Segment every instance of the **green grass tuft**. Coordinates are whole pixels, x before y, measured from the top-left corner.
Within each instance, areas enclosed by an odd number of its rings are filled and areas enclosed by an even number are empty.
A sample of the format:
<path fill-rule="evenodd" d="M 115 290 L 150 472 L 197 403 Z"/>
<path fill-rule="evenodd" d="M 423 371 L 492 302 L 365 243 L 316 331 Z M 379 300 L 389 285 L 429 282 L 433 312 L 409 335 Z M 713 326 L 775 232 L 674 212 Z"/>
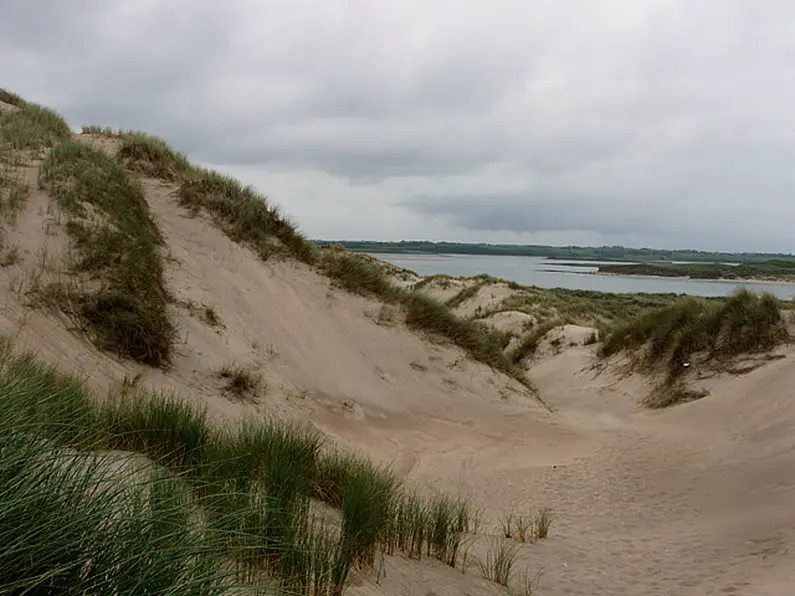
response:
<path fill-rule="evenodd" d="M 76 272 L 85 272 L 100 284 L 75 297 L 78 313 L 89 326 L 99 346 L 145 364 L 160 366 L 169 362 L 176 331 L 167 314 L 168 299 L 163 277 L 163 260 L 160 252 L 161 236 L 150 214 L 141 186 L 112 158 L 77 141 L 67 141 L 51 150 L 40 170 L 40 183 L 70 216 L 67 229 L 80 254 L 75 265 Z"/>
<path fill-rule="evenodd" d="M 204 453 L 211 434 L 206 413 L 179 399 L 154 395 L 129 395 L 108 400 L 99 410 L 102 427 L 109 435 L 108 443 L 111 448 L 144 454 L 154 461 L 179 472 L 195 472 L 204 460 Z"/>

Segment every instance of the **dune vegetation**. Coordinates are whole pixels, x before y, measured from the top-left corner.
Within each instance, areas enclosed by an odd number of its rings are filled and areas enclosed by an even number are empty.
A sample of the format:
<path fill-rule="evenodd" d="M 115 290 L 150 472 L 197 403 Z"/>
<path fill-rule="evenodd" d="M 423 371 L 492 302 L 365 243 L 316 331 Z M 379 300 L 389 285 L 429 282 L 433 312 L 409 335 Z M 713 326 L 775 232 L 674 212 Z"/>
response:
<path fill-rule="evenodd" d="M 129 390 L 137 381 L 125 379 L 122 389 L 100 400 L 84 382 L 15 349 L 4 339 L 0 344 L 0 561 L 0 593 L 218 594 L 223 593 L 342 594 L 352 574 L 376 570 L 379 554 L 401 554 L 414 559 L 431 557 L 452 568 L 462 565 L 462 542 L 477 529 L 478 515 L 467 501 L 443 494 L 426 493 L 405 484 L 390 469 L 332 446 L 313 428 L 273 417 L 247 419 L 223 426 L 182 398 Z M 258 192 L 225 175 L 197 167 L 159 138 L 86 126 L 83 134 L 111 136 L 118 142 L 116 153 L 98 149 L 73 134 L 60 115 L 2 90 L 0 97 L 17 108 L 0 114 L 1 194 L 5 211 L 20 208 L 27 195 L 20 172 L 36 158 L 39 185 L 52 200 L 69 241 L 64 278 L 35 290 L 43 301 L 74 317 L 82 331 L 101 349 L 144 365 L 169 368 L 178 332 L 168 314 L 173 299 L 166 290 L 164 241 L 149 209 L 141 176 L 156 177 L 174 185 L 175 200 L 191 212 L 209 217 L 231 239 L 247 247 L 262 259 L 293 258 L 317 269 L 346 291 L 402 307 L 408 327 L 449 340 L 474 358 L 532 387 L 522 370 L 502 354 L 505 338 L 454 314 L 449 307 L 422 294 L 395 286 L 387 271 L 374 260 L 343 251 L 318 248 Z M 249 402 L 267 390 L 257 374 L 231 365 L 216 371 L 231 392 Z"/>
<path fill-rule="evenodd" d="M 635 367 L 645 371 L 664 371 L 665 379 L 662 387 L 652 393 L 646 405 L 659 407 L 696 398 L 704 395 L 686 390 L 679 380 L 688 370 L 691 364 L 718 367 L 725 365 L 738 356 L 767 352 L 790 339 L 784 317 L 780 308 L 780 301 L 770 294 L 758 294 L 741 288 L 726 300 L 710 301 L 693 297 L 685 297 L 668 306 L 645 313 L 629 321 L 614 326 L 607 331 L 599 351 L 601 357 L 606 358 L 618 353 L 628 353 Z"/>
<path fill-rule="evenodd" d="M 40 169 L 39 182 L 67 216 L 66 229 L 73 241 L 78 253 L 70 266 L 76 280 L 82 273 L 87 278 L 84 283 L 63 284 L 61 291 L 70 295 L 61 305 L 70 305 L 89 328 L 99 346 L 140 362 L 156 366 L 168 363 L 176 331 L 167 314 L 168 298 L 163 277 L 162 238 L 150 215 L 142 187 L 117 161 L 79 141 L 70 140 L 60 143 L 50 151 Z"/>
<path fill-rule="evenodd" d="M 384 266 L 374 259 L 333 246 L 319 248 L 310 242 L 261 195 L 254 190 L 223 174 L 192 166 L 184 155 L 171 149 L 163 140 L 140 133 L 110 132 L 120 140 L 118 157 L 129 170 L 179 184 L 177 194 L 180 205 L 194 211 L 208 213 L 231 239 L 250 248 L 263 259 L 280 255 L 288 255 L 316 267 L 346 291 L 374 297 L 384 302 L 403 306 L 406 311 L 406 322 L 412 328 L 440 336 L 463 349 L 473 358 L 507 374 L 532 390 L 533 385 L 522 370 L 514 365 L 503 353 L 505 338 L 455 315 L 449 307 L 433 300 L 421 293 L 397 287 Z M 86 134 L 109 134 L 99 127 L 83 127 Z"/>
<path fill-rule="evenodd" d="M 358 456 L 327 447 L 320 434 L 304 426 L 275 419 L 248 419 L 235 426 L 212 426 L 205 413 L 175 398 L 156 395 L 116 396 L 97 401 L 81 382 L 37 361 L 31 354 L 16 354 L 5 341 L 0 366 L 0 446 L 0 474 L 4 489 L 0 494 L 0 559 L 0 586 L 8 593 L 38 592 L 80 594 L 87 592 L 130 594 L 222 593 L 238 584 L 255 591 L 279 585 L 290 594 L 341 594 L 351 570 L 373 568 L 376 551 L 404 554 L 412 558 L 433 557 L 455 568 L 463 538 L 474 529 L 476 514 L 466 502 L 442 495 L 425 497 L 405 487 L 392 472 Z M 337 513 L 319 515 L 319 502 L 324 502 Z"/>

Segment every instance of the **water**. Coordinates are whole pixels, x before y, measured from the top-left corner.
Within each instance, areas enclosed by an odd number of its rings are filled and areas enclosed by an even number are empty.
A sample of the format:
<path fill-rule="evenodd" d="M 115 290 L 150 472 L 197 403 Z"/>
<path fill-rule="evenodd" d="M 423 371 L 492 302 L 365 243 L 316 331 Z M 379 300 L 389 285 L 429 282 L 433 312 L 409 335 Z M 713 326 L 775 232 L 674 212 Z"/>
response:
<path fill-rule="evenodd" d="M 593 261 L 556 260 L 539 257 L 476 255 L 412 255 L 389 253 L 367 253 L 372 256 L 424 275 L 444 274 L 468 277 L 485 274 L 530 286 L 588 290 L 617 293 L 664 293 L 687 294 L 709 297 L 730 295 L 737 287 L 744 287 L 758 292 L 767 291 L 782 299 L 792 299 L 795 295 L 795 285 L 763 283 L 725 282 L 663 278 L 646 278 L 623 276 L 594 275 L 600 264 L 619 264 Z M 567 266 L 562 263 L 582 263 L 589 266 Z"/>

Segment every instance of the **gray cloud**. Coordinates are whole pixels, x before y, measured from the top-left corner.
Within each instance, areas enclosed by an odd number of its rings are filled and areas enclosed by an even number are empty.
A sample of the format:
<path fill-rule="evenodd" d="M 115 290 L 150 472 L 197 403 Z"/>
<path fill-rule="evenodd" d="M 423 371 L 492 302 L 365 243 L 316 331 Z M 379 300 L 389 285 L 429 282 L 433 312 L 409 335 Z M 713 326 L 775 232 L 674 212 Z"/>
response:
<path fill-rule="evenodd" d="M 75 125 L 92 123 L 142 129 L 164 137 L 196 160 L 221 167 L 260 187 L 316 237 L 393 237 L 530 242 L 618 242 L 733 249 L 793 250 L 789 224 L 795 217 L 794 123 L 795 87 L 788 75 L 795 44 L 787 25 L 795 18 L 795 4 L 782 0 L 753 4 L 743 0 L 676 0 L 580 2 L 564 0 L 472 2 L 396 3 L 334 0 L 321 6 L 308 0 L 230 0 L 226 5 L 208 0 L 90 0 L 68 4 L 54 0 L 11 1 L 0 19 L 0 84 L 61 111 Z"/>

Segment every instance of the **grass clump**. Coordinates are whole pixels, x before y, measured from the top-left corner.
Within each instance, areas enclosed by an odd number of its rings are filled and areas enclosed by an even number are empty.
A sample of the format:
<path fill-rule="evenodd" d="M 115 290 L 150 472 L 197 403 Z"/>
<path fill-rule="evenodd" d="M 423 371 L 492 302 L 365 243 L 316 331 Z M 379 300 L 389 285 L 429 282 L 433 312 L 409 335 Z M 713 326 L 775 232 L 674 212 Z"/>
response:
<path fill-rule="evenodd" d="M 551 331 L 563 323 L 559 320 L 549 320 L 540 324 L 530 332 L 523 336 L 520 342 L 509 352 L 508 357 L 514 365 L 521 365 L 522 362 L 535 354 L 542 339 Z"/>
<path fill-rule="evenodd" d="M 27 103 L 21 96 L 6 89 L 0 87 L 0 101 L 4 102 L 4 103 L 18 107 L 23 107 Z"/>
<path fill-rule="evenodd" d="M 0 477 L 0 554 L 4 562 L 0 583 L 12 593 L 41 589 L 49 593 L 82 594 L 92 590 L 118 594 L 138 594 L 143 587 L 155 594 L 221 593 L 241 582 L 254 589 L 264 581 L 291 594 L 342 594 L 352 568 L 373 568 L 377 552 L 401 551 L 413 557 L 433 556 L 454 567 L 464 534 L 471 532 L 474 516 L 466 503 L 443 496 L 426 499 L 405 490 L 395 475 L 364 457 L 324 449 L 322 437 L 310 428 L 274 419 L 247 419 L 235 427 L 211 427 L 205 413 L 177 399 L 156 395 L 126 395 L 97 403 L 80 383 L 24 354 L 13 354 L 9 342 L 1 342 L 0 353 Z M 319 519 L 313 515 L 312 496 L 339 509 L 339 518 Z"/>
<path fill-rule="evenodd" d="M 118 163 L 103 153 L 77 141 L 67 141 L 51 150 L 40 170 L 40 183 L 70 216 L 67 229 L 80 254 L 74 266 L 76 271 L 87 273 L 97 284 L 76 297 L 78 313 L 88 325 L 99 346 L 148 365 L 161 366 L 169 362 L 176 331 L 167 314 L 168 298 L 164 283 L 160 233 L 149 212 L 142 188 Z"/>
<path fill-rule="evenodd" d="M 110 399 L 99 409 L 100 423 L 109 436 L 107 445 L 111 448 L 143 454 L 158 463 L 178 472 L 195 472 L 204 460 L 204 453 L 211 434 L 205 411 L 199 410 L 178 398 L 149 395 L 128 395 L 118 398 Z"/>
<path fill-rule="evenodd" d="M 445 303 L 449 308 L 454 309 L 456 308 L 471 298 L 477 295 L 481 288 L 485 286 L 487 282 L 479 282 L 465 287 Z"/>
<path fill-rule="evenodd" d="M 715 360 L 720 361 L 744 354 L 768 351 L 787 339 L 788 335 L 776 297 L 766 293 L 760 295 L 741 288 L 727 300 L 714 302 L 692 297 L 684 298 L 674 304 L 645 314 L 629 322 L 609 330 L 599 353 L 605 358 L 619 352 L 642 349 L 637 361 L 644 367 L 651 368 L 661 365 L 667 367 L 669 379 L 674 379 L 686 371 L 686 366 L 694 356 L 701 355 L 704 362 Z"/>
<path fill-rule="evenodd" d="M 664 382 L 655 387 L 648 395 L 641 400 L 642 405 L 651 409 L 660 409 L 701 399 L 709 395 L 709 391 L 702 389 L 692 389 L 688 387 L 679 379 L 672 379 Z"/>
<path fill-rule="evenodd" d="M 516 543 L 512 541 L 494 538 L 489 546 L 484 557 L 478 561 L 478 566 L 483 577 L 502 586 L 507 586 L 511 576 L 513 568 L 518 555 L 518 549 Z"/>
<path fill-rule="evenodd" d="M 394 286 L 379 263 L 374 259 L 366 255 L 357 254 L 341 249 L 330 248 L 324 250 L 321 265 L 323 272 L 347 291 L 356 294 L 375 296 L 387 302 L 393 302 L 399 300 L 401 296 L 400 290 Z"/>
<path fill-rule="evenodd" d="M 51 147 L 60 142 L 71 138 L 72 132 L 69 126 L 57 112 L 35 104 L 25 102 L 16 110 L 4 114 L 0 120 L 0 147 L 16 151 L 25 150 L 39 151 Z"/>
<path fill-rule="evenodd" d="M 527 387 L 533 389 L 532 385 L 520 368 L 503 354 L 505 343 L 505 334 L 495 333 L 476 323 L 459 318 L 444 304 L 420 292 L 406 293 L 403 301 L 407 311 L 406 323 L 411 327 L 443 336 L 462 348 L 474 359 L 490 366 L 512 377 Z"/>
<path fill-rule="evenodd" d="M 113 468 L 107 459 L 95 454 L 78 454 L 17 432 L 0 435 L 0 481 L 4 489 L 0 492 L 0 584 L 4 593 L 74 594 L 99 593 L 123 595 L 143 594 L 221 594 L 228 590 L 218 555 L 213 553 L 212 539 L 195 528 L 191 509 L 185 500 L 179 483 L 167 475 L 139 470 L 125 473 Z"/>
<path fill-rule="evenodd" d="M 548 537 L 550 527 L 551 527 L 553 519 L 549 508 L 544 507 L 539 510 L 533 521 L 533 533 L 537 539 L 544 539 Z"/>
<path fill-rule="evenodd" d="M 252 186 L 244 186 L 234 178 L 209 170 L 195 168 L 182 181 L 178 194 L 180 205 L 195 210 L 204 210 L 214 217 L 226 234 L 233 240 L 247 245 L 264 259 L 283 251 L 306 263 L 314 263 L 316 258 L 316 247 L 311 243 L 260 194 Z"/>
<path fill-rule="evenodd" d="M 129 167 L 135 171 L 146 176 L 173 181 L 180 181 L 193 170 L 184 154 L 174 151 L 163 139 L 137 132 L 121 134 L 122 141 L 118 153 L 119 158 Z"/>
<path fill-rule="evenodd" d="M 239 398 L 243 398 L 247 396 L 256 396 L 262 385 L 262 380 L 261 375 L 255 371 L 252 367 L 227 365 L 218 370 L 218 376 L 226 381 L 226 390 Z"/>

